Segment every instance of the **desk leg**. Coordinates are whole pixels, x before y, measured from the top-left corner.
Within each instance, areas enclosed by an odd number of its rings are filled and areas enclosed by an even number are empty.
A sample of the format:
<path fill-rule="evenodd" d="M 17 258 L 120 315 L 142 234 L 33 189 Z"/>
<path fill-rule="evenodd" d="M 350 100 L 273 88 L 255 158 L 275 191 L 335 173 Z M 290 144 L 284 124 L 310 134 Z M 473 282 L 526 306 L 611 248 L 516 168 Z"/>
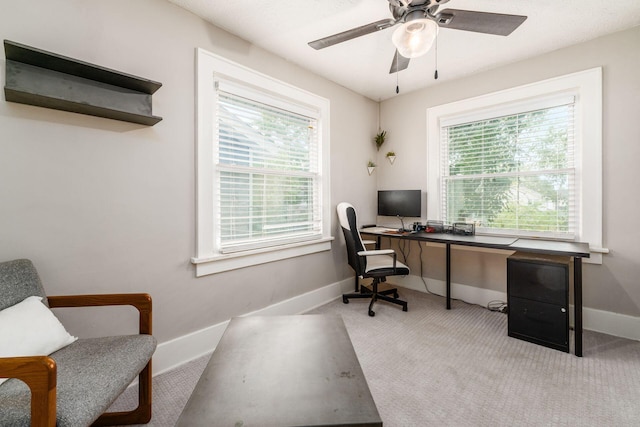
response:
<path fill-rule="evenodd" d="M 446 309 L 449 310 L 451 309 L 451 251 L 451 244 L 446 244 Z"/>
<path fill-rule="evenodd" d="M 574 257 L 574 333 L 575 355 L 578 357 L 582 357 L 582 338 L 583 330 L 582 307 L 582 258 L 578 257 Z"/>

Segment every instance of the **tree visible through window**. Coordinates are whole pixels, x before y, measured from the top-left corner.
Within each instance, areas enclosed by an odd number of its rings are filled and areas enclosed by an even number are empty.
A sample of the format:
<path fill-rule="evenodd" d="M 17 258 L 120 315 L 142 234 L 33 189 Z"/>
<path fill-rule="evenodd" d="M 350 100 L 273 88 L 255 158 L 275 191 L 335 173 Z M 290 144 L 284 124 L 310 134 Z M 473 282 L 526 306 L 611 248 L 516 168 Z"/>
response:
<path fill-rule="evenodd" d="M 574 102 L 564 104 L 522 113 L 445 126 L 441 130 L 442 217 L 447 223 L 462 222 L 474 222 L 480 231 L 574 238 L 576 224 L 576 206 L 574 147 Z"/>
<path fill-rule="evenodd" d="M 222 252 L 270 245 L 275 241 L 303 239 L 321 233 L 321 220 L 318 208 L 319 194 L 317 119 L 264 103 L 218 89 L 217 163 L 219 204 L 219 233 Z"/>
<path fill-rule="evenodd" d="M 325 98 L 202 49 L 196 49 L 196 105 L 197 109 L 196 132 L 197 199 L 196 254 L 190 261 L 196 265 L 197 277 L 331 250 L 330 137 L 330 102 Z"/>

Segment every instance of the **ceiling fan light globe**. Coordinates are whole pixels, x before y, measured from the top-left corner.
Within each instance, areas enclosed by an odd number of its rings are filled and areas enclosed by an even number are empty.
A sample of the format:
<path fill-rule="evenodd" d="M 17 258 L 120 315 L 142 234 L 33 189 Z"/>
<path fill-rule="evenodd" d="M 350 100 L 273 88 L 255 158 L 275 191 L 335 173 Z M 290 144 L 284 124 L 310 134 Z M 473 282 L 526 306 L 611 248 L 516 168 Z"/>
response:
<path fill-rule="evenodd" d="M 439 27 L 432 19 L 422 18 L 424 19 L 416 19 L 406 22 L 396 29 L 392 36 L 392 41 L 400 54 L 406 58 L 415 58 L 426 54 L 430 49 L 438 33 Z"/>

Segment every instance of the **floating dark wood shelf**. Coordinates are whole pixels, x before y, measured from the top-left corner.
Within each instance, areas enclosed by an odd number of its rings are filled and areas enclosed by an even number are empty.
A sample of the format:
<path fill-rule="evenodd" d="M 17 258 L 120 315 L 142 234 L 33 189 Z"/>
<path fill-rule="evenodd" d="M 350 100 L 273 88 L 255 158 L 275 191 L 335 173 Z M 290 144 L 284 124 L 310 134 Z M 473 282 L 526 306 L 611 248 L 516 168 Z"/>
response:
<path fill-rule="evenodd" d="M 4 40 L 6 67 L 5 97 L 7 101 L 15 102 L 130 122 L 147 125 L 154 125 L 163 119 L 152 115 L 152 96 L 163 84 L 116 71 L 10 41 Z"/>

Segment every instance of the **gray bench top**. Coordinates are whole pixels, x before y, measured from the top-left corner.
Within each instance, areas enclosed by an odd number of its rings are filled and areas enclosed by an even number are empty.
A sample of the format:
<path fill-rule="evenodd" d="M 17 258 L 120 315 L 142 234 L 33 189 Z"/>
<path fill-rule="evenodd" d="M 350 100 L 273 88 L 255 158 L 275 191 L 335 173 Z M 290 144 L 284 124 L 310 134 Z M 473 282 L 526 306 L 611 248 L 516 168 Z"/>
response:
<path fill-rule="evenodd" d="M 315 426 L 382 426 L 381 420 L 341 316 L 299 315 L 295 316 L 262 316 L 235 318 L 231 320 L 178 421 L 178 426 Z"/>

